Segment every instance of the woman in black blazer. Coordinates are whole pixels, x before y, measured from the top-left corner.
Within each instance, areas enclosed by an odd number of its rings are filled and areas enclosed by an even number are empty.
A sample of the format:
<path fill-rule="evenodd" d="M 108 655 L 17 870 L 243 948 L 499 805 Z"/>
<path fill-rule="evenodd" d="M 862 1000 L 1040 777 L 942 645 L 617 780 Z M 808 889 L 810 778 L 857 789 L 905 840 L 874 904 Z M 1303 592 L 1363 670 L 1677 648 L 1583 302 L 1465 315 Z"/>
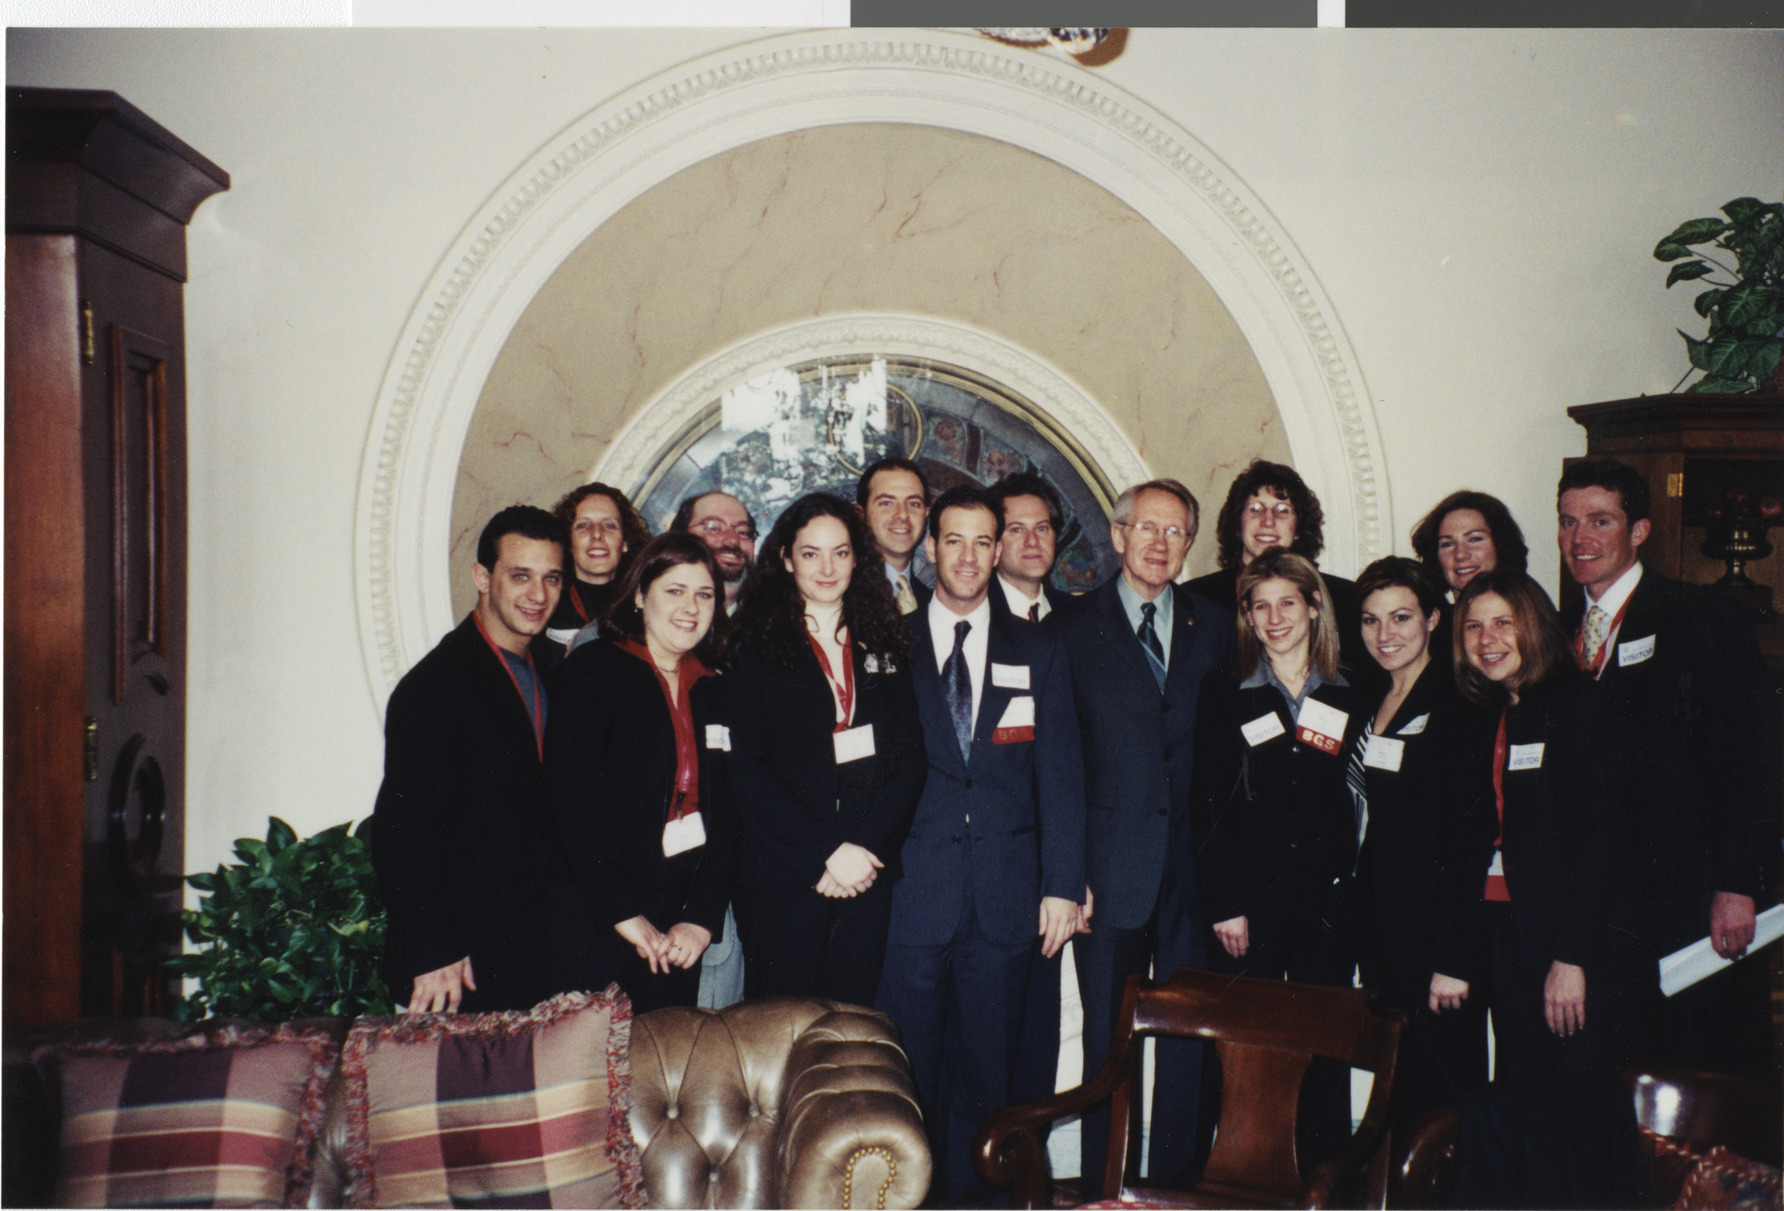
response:
<path fill-rule="evenodd" d="M 1198 710 L 1191 818 L 1204 833 L 1197 862 L 1207 916 L 1219 945 L 1209 951 L 1217 968 L 1248 976 L 1349 987 L 1355 963 L 1351 933 L 1353 873 L 1357 854 L 1357 813 L 1346 783 L 1345 754 L 1359 726 L 1356 695 L 1338 669 L 1338 628 L 1324 583 L 1311 561 L 1274 547 L 1250 561 L 1240 579 L 1236 668 L 1204 679 Z M 1349 1135 L 1348 1070 L 1332 1061 L 1315 1061 L 1303 1085 L 1299 1136 L 1301 1157 L 1311 1167 Z"/>
<path fill-rule="evenodd" d="M 1551 603 L 1541 587 L 1523 573 L 1502 569 L 1475 576 L 1458 599 L 1459 688 L 1466 697 L 1499 711 L 1493 770 L 1502 833 L 1485 895 L 1508 905 L 1493 931 L 1493 1010 L 1496 1044 L 1494 1125 L 1472 1135 L 1466 1114 L 1459 1205 L 1548 1206 L 1633 1206 L 1640 1163 L 1634 1107 L 1618 1070 L 1631 1057 L 1656 990 L 1657 963 L 1646 918 L 1644 890 L 1628 814 L 1628 764 L 1624 735 L 1611 700 L 1577 668 Z M 1510 1132 L 1517 1162 L 1506 1164 L 1490 1150 Z"/>
<path fill-rule="evenodd" d="M 732 723 L 731 786 L 741 826 L 734 906 L 746 957 L 746 996 L 812 995 L 871 1005 L 883 961 L 897 857 L 925 779 L 927 764 L 907 656 L 907 633 L 877 563 L 870 535 L 852 503 L 815 493 L 796 501 L 777 519 L 742 595 L 738 662 L 727 689 Z"/>
<path fill-rule="evenodd" d="M 1450 651 L 1432 647 L 1444 597 L 1438 581 L 1416 560 L 1390 556 L 1370 564 L 1359 579 L 1363 644 L 1390 680 L 1372 709 L 1363 711 L 1361 730 L 1348 756 L 1348 778 L 1365 820 L 1357 873 L 1359 962 L 1363 983 L 1407 1016 L 1391 1106 L 1395 1132 L 1402 1137 L 1434 1110 L 1454 1105 L 1487 1083 L 1486 919 L 1480 893 L 1497 834 L 1489 762 L 1496 717 L 1457 696 Z"/>
<path fill-rule="evenodd" d="M 558 836 L 557 878 L 553 879 L 553 974 L 558 989 L 598 989 L 617 979 L 638 1012 L 666 1005 L 695 1005 L 702 953 L 723 925 L 733 861 L 735 826 L 725 793 L 724 760 L 728 741 L 720 679 L 714 675 L 726 645 L 722 581 L 710 550 L 694 536 L 676 533 L 653 539 L 637 554 L 602 622 L 601 639 L 577 648 L 559 667 L 551 684 L 547 728 L 547 765 Z"/>

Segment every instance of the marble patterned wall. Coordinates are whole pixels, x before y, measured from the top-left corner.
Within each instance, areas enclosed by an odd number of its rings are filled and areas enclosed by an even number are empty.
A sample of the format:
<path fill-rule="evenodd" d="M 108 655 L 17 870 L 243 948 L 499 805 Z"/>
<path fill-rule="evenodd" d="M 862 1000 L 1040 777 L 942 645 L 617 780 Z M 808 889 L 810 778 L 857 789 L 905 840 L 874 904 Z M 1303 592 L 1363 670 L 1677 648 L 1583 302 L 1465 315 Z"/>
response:
<path fill-rule="evenodd" d="M 679 173 L 636 198 L 585 240 L 533 300 L 507 340 L 482 391 L 459 465 L 452 517 L 455 610 L 472 604 L 468 569 L 478 528 L 494 509 L 519 501 L 546 505 L 586 477 L 622 424 L 692 366 L 740 340 L 796 321 L 860 312 L 938 317 L 971 326 L 1026 349 L 1081 385 L 1126 433 L 1154 473 L 1182 478 L 1213 515 L 1235 470 L 1256 456 L 1289 461 L 1279 416 L 1256 358 L 1224 307 L 1195 268 L 1138 214 L 1098 185 L 1044 157 L 993 140 L 933 127 L 867 124 L 817 128 L 741 146 Z M 1190 553 L 1192 573 L 1215 566 L 1211 538 Z"/>

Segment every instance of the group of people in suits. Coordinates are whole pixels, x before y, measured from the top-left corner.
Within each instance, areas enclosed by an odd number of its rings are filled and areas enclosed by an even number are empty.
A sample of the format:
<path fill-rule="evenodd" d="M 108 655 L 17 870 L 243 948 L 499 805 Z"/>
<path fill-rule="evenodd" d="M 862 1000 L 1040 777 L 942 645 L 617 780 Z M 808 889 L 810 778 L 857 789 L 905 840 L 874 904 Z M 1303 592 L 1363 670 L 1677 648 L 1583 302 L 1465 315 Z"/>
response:
<path fill-rule="evenodd" d="M 1217 518 L 1220 571 L 1179 584 L 1201 511 L 1182 483 L 1156 479 L 1123 491 L 1112 509 L 1117 575 L 1078 597 L 1050 584 L 1064 512 L 1053 486 L 1031 473 L 933 494 L 917 463 L 887 458 L 862 474 L 854 501 L 817 493 L 789 504 L 761 543 L 745 506 L 722 491 L 693 496 L 656 539 L 617 489 L 587 484 L 549 513 L 519 505 L 492 517 L 477 546 L 477 608 L 393 693 L 372 845 L 390 915 L 389 969 L 414 1010 L 524 1008 L 555 991 L 620 983 L 639 1009 L 704 1001 L 702 970 L 718 942 L 741 947 L 742 995 L 815 995 L 879 1007 L 899 1025 L 937 1157 L 937 1202 L 985 1203 L 970 1164 L 973 1132 L 998 1105 L 1051 1092 L 1058 1072 L 1060 960 L 1069 941 L 1081 1000 L 1086 1074 L 1105 1060 L 1126 979 L 1202 966 L 1249 976 L 1349 986 L 1356 975 L 1409 1018 L 1394 1112 L 1402 1128 L 1442 1105 L 1471 1106 L 1462 1180 L 1485 1203 L 1590 1203 L 1623 1194 L 1634 1118 L 1613 1092 L 1619 1063 L 1647 1047 L 1720 1064 L 1766 1002 L 1731 984 L 1674 998 L 1656 1035 L 1656 954 L 1708 933 L 1720 954 L 1746 950 L 1776 848 L 1777 767 L 1752 629 L 1715 594 L 1642 573 L 1636 552 L 1648 531 L 1646 482 L 1621 463 L 1575 463 L 1557 492 L 1562 561 L 1586 599 L 1564 620 L 1527 572 L 1524 537 L 1500 501 L 1473 491 L 1446 498 L 1413 532 L 1416 559 L 1378 559 L 1353 582 L 1323 573 L 1320 504 L 1293 469 L 1259 460 L 1237 478 Z M 1201 1044 L 1159 1045 L 1147 1166 L 1154 1185 L 1189 1185 L 1206 1153 L 1221 1074 Z M 1315 1064 L 1303 1086 L 1299 1156 L 1310 1167 L 1349 1135 L 1348 1072 Z M 1094 1196 L 1106 1168 L 1107 1111 L 1083 1123 L 1082 1190 Z M 1497 1080 L 1487 1083 L 1486 1006 L 1497 1034 Z M 1519 1165 L 1485 1163 L 1515 1146 Z"/>

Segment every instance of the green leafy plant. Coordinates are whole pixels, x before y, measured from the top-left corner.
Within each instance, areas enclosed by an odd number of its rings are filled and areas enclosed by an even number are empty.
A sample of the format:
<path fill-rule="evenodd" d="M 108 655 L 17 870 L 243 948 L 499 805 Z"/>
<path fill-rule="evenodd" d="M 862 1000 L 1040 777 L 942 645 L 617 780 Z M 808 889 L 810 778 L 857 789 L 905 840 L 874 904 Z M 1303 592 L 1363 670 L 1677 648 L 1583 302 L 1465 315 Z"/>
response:
<path fill-rule="evenodd" d="M 187 1021 L 210 1016 L 236 1016 L 275 1021 L 315 1015 L 350 1016 L 393 1013 L 393 1002 L 381 970 L 387 923 L 362 823 L 357 830 L 343 823 L 302 840 L 285 821 L 271 817 L 265 841 L 242 837 L 234 846 L 241 863 L 219 865 L 214 872 L 189 875 L 186 882 L 206 894 L 195 909 L 181 913 L 186 932 L 195 949 L 170 961 L 172 971 L 196 978 L 199 989 L 176 1004 L 175 1015 Z"/>
<path fill-rule="evenodd" d="M 1784 393 L 1784 241 L 1784 205 L 1742 196 L 1721 207 L 1726 218 L 1700 218 L 1683 223 L 1656 246 L 1653 256 L 1662 262 L 1675 262 L 1666 279 L 1667 288 L 1680 281 L 1701 280 L 1710 287 L 1695 298 L 1695 310 L 1710 322 L 1706 336 L 1700 340 L 1680 331 L 1687 345 L 1690 364 L 1706 376 L 1688 390 L 1694 393 Z M 1723 252 L 1733 265 L 1709 252 L 1695 250 L 1702 244 Z M 1719 272 L 1729 280 L 1713 277 Z"/>

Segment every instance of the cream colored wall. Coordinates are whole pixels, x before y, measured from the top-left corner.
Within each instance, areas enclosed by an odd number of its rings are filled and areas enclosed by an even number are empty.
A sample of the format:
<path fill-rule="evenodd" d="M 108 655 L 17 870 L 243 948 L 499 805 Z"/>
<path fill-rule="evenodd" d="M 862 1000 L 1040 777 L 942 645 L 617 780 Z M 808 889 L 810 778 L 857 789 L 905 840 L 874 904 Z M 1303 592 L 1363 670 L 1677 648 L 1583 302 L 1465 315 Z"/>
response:
<path fill-rule="evenodd" d="M 1208 284 L 1152 226 L 1103 188 L 1041 156 L 978 136 L 926 127 L 870 124 L 813 129 L 750 144 L 701 163 L 652 188 L 599 228 L 563 265 L 516 325 L 487 382 L 465 441 L 453 516 L 455 606 L 463 611 L 476 601 L 467 576 L 479 527 L 494 509 L 521 499 L 543 504 L 586 479 L 620 426 L 685 371 L 745 337 L 801 320 L 862 312 L 919 315 L 953 320 L 1035 352 L 1080 385 L 1116 420 L 1155 470 L 1182 478 L 1202 501 L 1218 502 L 1235 468 L 1259 455 L 1286 460 L 1289 452 L 1269 389 L 1245 339 Z M 1194 551 L 1197 572 L 1213 568 L 1213 546 Z"/>
<path fill-rule="evenodd" d="M 355 621 L 352 516 L 372 403 L 409 310 L 455 234 L 520 162 L 595 103 L 657 71 L 750 36 L 717 32 L 10 32 L 8 83 L 115 89 L 231 172 L 235 188 L 201 208 L 193 229 L 187 302 L 192 506 L 192 612 L 188 866 L 209 866 L 273 812 L 307 832 L 370 810 L 382 748 Z M 1784 112 L 1784 40 L 1770 33 L 1136 31 L 1121 58 L 1097 71 L 1193 131 L 1261 197 L 1313 267 L 1356 351 L 1378 415 L 1401 540 L 1422 507 L 1462 482 L 1500 492 L 1526 524 L 1545 580 L 1555 578 L 1546 522 L 1558 459 L 1584 450 L 1565 405 L 1668 389 L 1684 367 L 1675 327 L 1693 324 L 1688 295 L 1666 294 L 1649 250 L 1678 220 L 1710 212 L 1729 197 L 1778 189 L 1775 131 Z M 445 451 L 437 473 L 453 474 L 457 451 Z"/>

